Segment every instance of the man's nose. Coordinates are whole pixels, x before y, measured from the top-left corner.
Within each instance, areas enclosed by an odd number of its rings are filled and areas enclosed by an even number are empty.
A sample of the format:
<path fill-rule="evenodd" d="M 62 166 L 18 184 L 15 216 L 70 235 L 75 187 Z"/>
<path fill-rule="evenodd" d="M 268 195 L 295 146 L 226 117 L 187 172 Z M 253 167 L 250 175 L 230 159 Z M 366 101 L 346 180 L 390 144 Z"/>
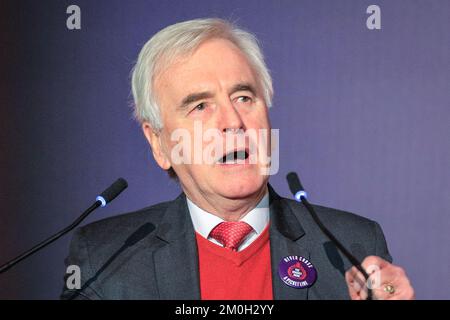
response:
<path fill-rule="evenodd" d="M 240 130 L 244 130 L 244 123 L 241 116 L 239 112 L 236 108 L 231 101 L 228 100 L 221 104 L 219 108 L 219 118 L 218 120 L 220 128 L 222 132 L 227 132 Z"/>

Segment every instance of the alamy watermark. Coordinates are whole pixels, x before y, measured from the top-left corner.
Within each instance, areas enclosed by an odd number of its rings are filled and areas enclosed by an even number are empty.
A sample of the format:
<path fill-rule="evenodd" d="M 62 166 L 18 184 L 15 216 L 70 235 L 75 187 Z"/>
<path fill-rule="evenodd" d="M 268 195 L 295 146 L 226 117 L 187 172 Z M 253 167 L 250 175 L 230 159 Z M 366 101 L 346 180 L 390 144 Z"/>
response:
<path fill-rule="evenodd" d="M 175 165 L 186 164 L 201 165 L 199 164 L 228 166 L 233 165 L 258 165 L 261 175 L 273 175 L 277 173 L 279 169 L 279 129 L 239 129 L 222 131 L 216 128 L 209 128 L 203 131 L 203 123 L 200 121 L 194 121 L 193 131 L 183 128 L 177 128 L 171 132 L 170 139 L 173 144 L 170 156 L 171 162 Z"/>

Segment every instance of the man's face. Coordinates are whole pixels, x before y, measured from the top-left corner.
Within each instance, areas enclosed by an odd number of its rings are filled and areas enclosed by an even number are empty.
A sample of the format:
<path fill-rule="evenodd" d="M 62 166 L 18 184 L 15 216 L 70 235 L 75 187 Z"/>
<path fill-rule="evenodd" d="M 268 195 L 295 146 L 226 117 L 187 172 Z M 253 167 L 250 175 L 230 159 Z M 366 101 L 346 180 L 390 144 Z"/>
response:
<path fill-rule="evenodd" d="M 161 149 L 160 154 L 155 157 L 160 166 L 167 170 L 169 164 L 173 167 L 187 195 L 194 198 L 199 196 L 206 197 L 213 195 L 231 199 L 242 199 L 261 192 L 266 186 L 268 176 L 263 174 L 262 164 L 249 161 L 250 144 L 260 144 L 264 142 L 248 139 L 242 140 L 242 133 L 250 131 L 258 132 L 259 129 L 265 129 L 270 132 L 270 127 L 267 109 L 261 88 L 254 72 L 246 58 L 234 44 L 225 39 L 212 39 L 204 43 L 190 56 L 177 60 L 155 79 L 155 88 L 163 122 L 163 128 L 158 138 L 153 140 L 152 147 L 157 139 Z M 173 141 L 172 134 L 181 129 L 189 133 L 191 152 L 189 163 L 177 163 L 173 158 L 173 148 L 181 141 Z M 212 145 L 219 146 L 219 152 L 212 152 L 213 161 L 203 161 L 194 163 L 195 152 L 201 152 L 200 147 L 205 150 Z M 203 135 L 209 130 L 219 133 L 222 144 L 201 137 L 200 144 L 194 142 L 195 136 Z M 248 159 L 245 161 L 222 161 L 228 153 L 228 160 L 233 151 L 243 151 L 234 154 Z M 270 148 L 270 141 L 266 141 L 263 150 Z M 229 141 L 234 141 L 234 146 L 230 147 Z"/>

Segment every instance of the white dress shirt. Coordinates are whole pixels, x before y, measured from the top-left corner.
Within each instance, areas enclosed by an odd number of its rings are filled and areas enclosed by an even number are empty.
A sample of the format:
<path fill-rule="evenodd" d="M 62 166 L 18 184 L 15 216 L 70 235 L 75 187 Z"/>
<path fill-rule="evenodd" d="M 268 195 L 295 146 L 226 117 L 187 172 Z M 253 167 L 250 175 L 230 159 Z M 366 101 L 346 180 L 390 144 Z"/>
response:
<path fill-rule="evenodd" d="M 237 251 L 241 251 L 250 245 L 262 233 L 269 222 L 269 197 L 268 192 L 261 200 L 256 207 L 246 214 L 240 221 L 243 221 L 250 225 L 253 229 L 248 235 L 239 247 Z M 213 238 L 209 237 L 211 230 L 221 223 L 226 221 L 219 217 L 203 210 L 186 197 L 187 201 L 188 207 L 195 231 L 208 240 L 222 247 L 223 245 Z"/>

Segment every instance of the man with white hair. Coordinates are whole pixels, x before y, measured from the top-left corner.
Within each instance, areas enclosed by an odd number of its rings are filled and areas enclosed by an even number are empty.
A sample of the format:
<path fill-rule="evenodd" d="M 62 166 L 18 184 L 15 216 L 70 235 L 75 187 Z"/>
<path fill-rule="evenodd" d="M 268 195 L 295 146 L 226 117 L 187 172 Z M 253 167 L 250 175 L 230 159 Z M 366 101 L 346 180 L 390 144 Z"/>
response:
<path fill-rule="evenodd" d="M 135 114 L 150 145 L 157 164 L 178 180 L 183 192 L 177 199 L 149 207 L 139 211 L 103 220 L 77 229 L 66 264 L 81 266 L 82 288 L 77 291 L 65 288 L 61 298 L 115 299 L 366 299 L 367 290 L 362 274 L 344 258 L 321 232 L 302 206 L 295 202 L 278 196 L 268 183 L 269 175 L 274 166 L 268 112 L 273 94 L 272 81 L 256 39 L 253 35 L 222 19 L 198 19 L 172 25 L 158 32 L 143 47 L 133 71 L 132 88 L 135 104 Z M 377 223 L 353 214 L 315 205 L 318 215 L 348 249 L 357 245 L 362 265 L 370 273 L 373 297 L 379 299 L 412 299 L 414 292 L 403 270 L 392 264 L 382 231 Z"/>

